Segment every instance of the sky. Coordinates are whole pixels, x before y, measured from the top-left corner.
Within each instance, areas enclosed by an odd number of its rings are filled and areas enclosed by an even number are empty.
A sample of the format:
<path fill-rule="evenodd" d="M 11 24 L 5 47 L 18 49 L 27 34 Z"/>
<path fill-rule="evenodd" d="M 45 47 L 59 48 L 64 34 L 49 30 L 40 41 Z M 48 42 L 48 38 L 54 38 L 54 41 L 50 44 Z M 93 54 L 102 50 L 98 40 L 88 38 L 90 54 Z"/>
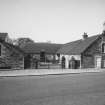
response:
<path fill-rule="evenodd" d="M 50 41 L 54 43 L 65 43 L 73 41 L 79 39 L 81 39 L 84 32 L 87 32 L 88 35 L 91 36 L 102 33 L 103 28 L 103 24 L 105 20 L 105 0 L 0 0 L 0 32 L 7 32 L 12 39 L 13 39 L 21 37 L 28 37 L 32 39 L 36 42 L 43 42 Z"/>

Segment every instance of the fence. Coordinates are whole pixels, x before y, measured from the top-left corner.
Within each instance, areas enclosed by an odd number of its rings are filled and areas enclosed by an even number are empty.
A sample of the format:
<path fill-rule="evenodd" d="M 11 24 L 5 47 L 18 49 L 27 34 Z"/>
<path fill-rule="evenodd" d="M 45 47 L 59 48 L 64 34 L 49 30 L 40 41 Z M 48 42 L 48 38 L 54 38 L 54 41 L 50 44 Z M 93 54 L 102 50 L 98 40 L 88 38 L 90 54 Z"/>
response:
<path fill-rule="evenodd" d="M 57 64 L 47 63 L 40 62 L 38 65 L 38 69 L 61 69 L 61 64 Z"/>

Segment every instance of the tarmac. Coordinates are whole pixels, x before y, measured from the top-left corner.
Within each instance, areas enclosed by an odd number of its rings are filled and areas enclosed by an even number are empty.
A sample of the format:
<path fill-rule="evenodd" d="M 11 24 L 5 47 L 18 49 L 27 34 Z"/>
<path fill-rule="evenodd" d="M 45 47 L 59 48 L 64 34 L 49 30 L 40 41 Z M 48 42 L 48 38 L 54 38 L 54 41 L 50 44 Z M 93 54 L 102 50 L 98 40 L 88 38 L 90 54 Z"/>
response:
<path fill-rule="evenodd" d="M 105 70 L 105 69 L 94 69 L 90 68 L 92 69 L 34 69 L 20 70 L 0 70 L 0 77 L 10 77 L 25 76 L 37 76 L 52 75 L 60 75 L 69 74 L 73 74 L 88 73 L 95 73 L 104 72 Z"/>

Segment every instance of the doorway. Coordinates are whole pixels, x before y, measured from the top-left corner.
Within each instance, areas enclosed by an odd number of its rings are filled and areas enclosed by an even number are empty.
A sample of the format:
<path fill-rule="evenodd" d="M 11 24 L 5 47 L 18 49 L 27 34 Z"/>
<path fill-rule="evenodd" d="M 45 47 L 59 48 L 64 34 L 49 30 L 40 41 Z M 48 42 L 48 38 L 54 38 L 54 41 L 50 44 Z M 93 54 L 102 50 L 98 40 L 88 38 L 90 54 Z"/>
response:
<path fill-rule="evenodd" d="M 30 69 L 31 67 L 31 55 L 26 55 L 24 58 L 24 69 Z"/>
<path fill-rule="evenodd" d="M 95 59 L 95 68 L 101 68 L 101 56 L 96 56 Z"/>

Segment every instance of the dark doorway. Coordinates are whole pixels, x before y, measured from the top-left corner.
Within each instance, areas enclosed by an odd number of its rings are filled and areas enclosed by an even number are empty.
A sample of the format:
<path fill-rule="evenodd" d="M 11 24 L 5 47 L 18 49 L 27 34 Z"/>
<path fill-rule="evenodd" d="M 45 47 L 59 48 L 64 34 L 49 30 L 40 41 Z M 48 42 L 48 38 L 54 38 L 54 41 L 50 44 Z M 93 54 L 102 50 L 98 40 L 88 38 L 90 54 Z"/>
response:
<path fill-rule="evenodd" d="M 65 67 L 65 60 L 66 60 L 64 56 L 62 56 L 62 60 L 61 65 L 63 70 Z"/>
<path fill-rule="evenodd" d="M 75 63 L 76 63 L 76 67 L 74 68 L 79 69 L 80 67 L 80 60 L 76 60 Z"/>
<path fill-rule="evenodd" d="M 72 69 L 76 69 L 76 61 L 74 57 L 72 56 L 69 62 L 69 68 Z"/>
<path fill-rule="evenodd" d="M 31 56 L 30 55 L 26 55 L 24 58 L 24 69 L 30 69 L 31 67 Z"/>

